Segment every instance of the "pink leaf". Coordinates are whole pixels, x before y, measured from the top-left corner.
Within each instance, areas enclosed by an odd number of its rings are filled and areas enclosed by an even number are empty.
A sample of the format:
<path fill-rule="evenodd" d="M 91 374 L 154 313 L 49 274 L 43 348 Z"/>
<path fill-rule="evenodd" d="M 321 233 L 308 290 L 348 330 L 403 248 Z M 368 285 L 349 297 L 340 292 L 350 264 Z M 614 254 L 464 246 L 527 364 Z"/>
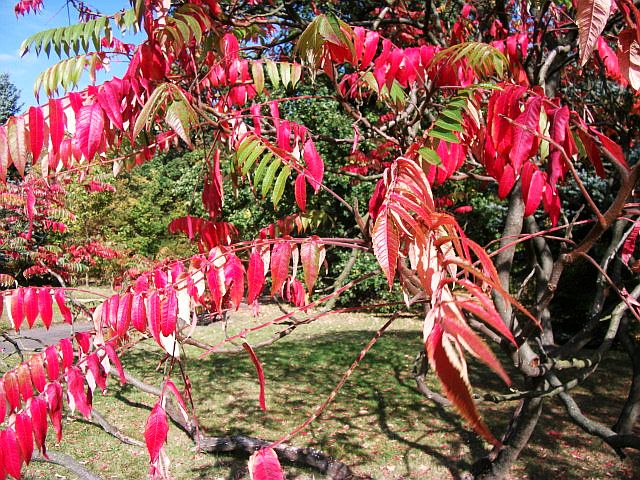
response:
<path fill-rule="evenodd" d="M 24 295 L 24 309 L 27 322 L 31 329 L 37 317 L 39 312 L 38 303 L 38 293 L 36 287 L 26 287 Z"/>
<path fill-rule="evenodd" d="M 323 180 L 324 172 L 324 164 L 316 149 L 312 140 L 308 139 L 304 145 L 304 159 L 307 166 L 307 170 L 310 178 L 310 183 L 315 192 L 318 192 Z"/>
<path fill-rule="evenodd" d="M 150 457 L 150 463 L 155 463 L 158 459 L 161 448 L 166 441 L 169 428 L 166 413 L 160 402 L 159 402 L 154 406 L 146 423 L 144 435 L 146 444 Z"/>
<path fill-rule="evenodd" d="M 65 322 L 72 325 L 72 317 L 71 310 L 66 306 L 64 293 L 64 289 L 56 289 L 54 295 L 55 299 L 61 314 Z"/>
<path fill-rule="evenodd" d="M 85 392 L 85 385 L 84 376 L 78 367 L 74 367 L 67 369 L 66 377 L 68 394 L 73 403 L 80 413 L 87 418 L 89 418 L 91 411 L 91 406 Z"/>
<path fill-rule="evenodd" d="M 175 332 L 177 319 L 177 296 L 174 289 L 172 288 L 167 289 L 166 295 L 161 305 L 161 311 L 160 330 L 163 336 L 168 336 Z"/>
<path fill-rule="evenodd" d="M 580 66 L 584 66 L 591 55 L 598 39 L 605 27 L 610 14 L 612 0 L 577 0 L 577 16 L 576 21 L 578 25 L 579 35 L 580 59 Z"/>
<path fill-rule="evenodd" d="M 299 174 L 296 178 L 295 182 L 295 186 L 294 190 L 296 202 L 301 211 L 304 212 L 306 211 L 306 204 L 307 200 L 306 193 L 306 183 L 304 174 Z"/>
<path fill-rule="evenodd" d="M 311 293 L 317 279 L 319 270 L 325 258 L 325 248 L 320 239 L 316 236 L 312 236 L 307 240 L 305 240 L 301 246 L 301 258 L 304 274 L 305 283 L 308 291 Z"/>
<path fill-rule="evenodd" d="M 46 395 L 50 419 L 56 433 L 56 437 L 58 442 L 62 439 L 62 386 L 57 382 L 47 384 Z"/>
<path fill-rule="evenodd" d="M 145 300 L 142 293 L 135 293 L 132 300 L 131 313 L 131 317 L 134 328 L 140 332 L 144 333 L 146 330 L 147 315 L 146 312 Z"/>
<path fill-rule="evenodd" d="M 250 457 L 248 465 L 251 480 L 284 480 L 284 474 L 280 465 L 277 455 L 273 449 L 267 447 L 257 451 Z"/>
<path fill-rule="evenodd" d="M 126 377 L 121 363 L 113 345 L 112 342 L 105 342 L 104 349 L 111 363 L 113 363 L 118 373 L 121 384 L 124 385 L 126 382 Z"/>
<path fill-rule="evenodd" d="M 85 105 L 80 108 L 77 118 L 77 123 L 76 138 L 78 139 L 80 150 L 87 160 L 92 160 L 100 146 L 104 132 L 104 117 L 103 110 L 97 102 L 90 105 Z"/>
<path fill-rule="evenodd" d="M 250 256 L 247 277 L 248 286 L 247 299 L 247 303 L 252 304 L 261 293 L 264 286 L 265 278 L 264 267 L 264 263 L 261 256 L 258 251 L 254 251 Z"/>
<path fill-rule="evenodd" d="M 399 247 L 399 234 L 386 208 L 380 211 L 374 226 L 372 236 L 374 254 L 388 282 L 390 288 L 392 287 L 396 271 Z"/>
<path fill-rule="evenodd" d="M 121 297 L 118 305 L 118 309 L 116 323 L 116 331 L 118 336 L 122 338 L 126 333 L 128 331 L 131 320 L 131 313 L 132 299 L 133 295 L 129 292 L 127 292 Z"/>
<path fill-rule="evenodd" d="M 260 387 L 259 400 L 260 407 L 263 411 L 267 410 L 265 398 L 265 380 L 263 367 L 251 345 L 245 341 L 243 343 L 243 347 L 249 354 L 256 370 L 258 375 L 259 383 Z"/>
<path fill-rule="evenodd" d="M 122 94 L 120 88 L 118 88 L 116 79 L 106 82 L 103 85 L 99 90 L 97 97 L 98 102 L 108 117 L 115 126 L 121 130 L 123 129 L 123 125 L 121 99 Z M 117 80 L 121 82 L 118 78 Z"/>
<path fill-rule="evenodd" d="M 11 301 L 10 310 L 13 323 L 15 330 L 18 331 L 22 324 L 24 317 L 24 289 L 20 288 L 14 290 L 10 297 Z"/>
<path fill-rule="evenodd" d="M 272 283 L 271 294 L 272 296 L 281 291 L 284 282 L 289 274 L 289 265 L 292 251 L 290 243 L 287 241 L 280 241 L 273 246 L 270 264 Z"/>
<path fill-rule="evenodd" d="M 51 325 L 53 316 L 53 300 L 49 288 L 44 287 L 39 289 L 38 294 L 38 305 L 41 319 L 46 328 L 49 329 Z"/>

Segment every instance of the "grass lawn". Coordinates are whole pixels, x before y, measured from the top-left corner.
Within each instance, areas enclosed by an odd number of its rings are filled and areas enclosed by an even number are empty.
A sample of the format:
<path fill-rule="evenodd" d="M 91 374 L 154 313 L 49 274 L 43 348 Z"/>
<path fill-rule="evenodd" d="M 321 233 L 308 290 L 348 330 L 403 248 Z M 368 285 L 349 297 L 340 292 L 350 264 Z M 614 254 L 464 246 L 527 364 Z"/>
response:
<path fill-rule="evenodd" d="M 488 446 L 467 428 L 453 411 L 440 409 L 417 393 L 411 374 L 412 360 L 421 347 L 421 321 L 400 317 L 375 346 L 323 415 L 289 443 L 315 447 L 351 465 L 358 474 L 378 479 L 435 479 L 458 478 Z M 187 347 L 187 368 L 192 384 L 200 427 L 210 435 L 242 434 L 277 440 L 308 417 L 316 405 L 326 397 L 365 344 L 386 319 L 379 316 L 351 315 L 329 316 L 297 329 L 293 334 L 257 352 L 265 368 L 268 412 L 259 410 L 257 375 L 247 354 L 213 354 L 197 361 L 200 350 Z M 632 454 L 622 463 L 603 442 L 583 434 L 568 421 L 560 404 L 548 401 L 530 447 L 524 451 L 513 473 L 513 478 L 564 479 L 639 478 L 640 455 Z M 149 459 L 145 449 L 125 445 L 77 416 L 71 414 L 64 424 L 64 438 L 59 446 L 49 439 L 49 449 L 70 453 L 104 478 L 123 479 L 145 478 Z M 166 450 L 172 462 L 171 471 L 176 479 L 227 479 L 246 478 L 246 458 L 197 454 L 188 438 L 176 427 L 172 425 Z M 624 401 L 627 387 L 622 354 L 615 352 L 575 395 L 585 412 L 613 423 L 616 408 Z M 94 405 L 108 420 L 129 435 L 142 440 L 145 420 L 156 398 L 110 380 L 107 395 L 95 394 Z M 162 357 L 160 350 L 150 345 L 124 354 L 122 363 L 135 375 L 158 386 L 163 373 L 153 371 Z M 482 411 L 496 436 L 503 431 L 513 405 L 482 405 Z M 481 365 L 470 365 L 473 385 L 479 390 L 490 388 L 505 391 L 498 378 Z M 232 332 L 279 314 L 274 306 L 264 306 L 259 321 L 252 318 L 247 311 L 234 315 L 229 327 Z M 74 478 L 65 470 L 40 463 L 31 463 L 25 478 Z M 212 343 L 224 337 L 221 323 L 197 328 L 196 337 Z M 288 478 L 322 478 L 316 474 L 285 464 Z M 270 335 L 264 329 L 248 339 L 252 344 Z M 593 398 L 609 399 L 604 403 L 593 402 Z"/>

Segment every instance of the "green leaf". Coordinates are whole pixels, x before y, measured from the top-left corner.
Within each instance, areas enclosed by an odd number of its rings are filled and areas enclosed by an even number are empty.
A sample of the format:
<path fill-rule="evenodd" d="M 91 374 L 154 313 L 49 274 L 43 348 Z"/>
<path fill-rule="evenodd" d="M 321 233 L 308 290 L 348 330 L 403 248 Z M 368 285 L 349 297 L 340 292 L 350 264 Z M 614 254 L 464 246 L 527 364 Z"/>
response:
<path fill-rule="evenodd" d="M 280 80 L 277 67 L 274 62 L 270 60 L 266 60 L 265 66 L 267 71 L 268 76 L 274 88 L 278 88 Z"/>
<path fill-rule="evenodd" d="M 254 177 L 254 185 L 258 185 L 261 181 L 265 173 L 270 161 L 273 156 L 273 152 L 268 152 L 262 159 L 258 167 L 255 172 Z"/>
<path fill-rule="evenodd" d="M 443 131 L 437 128 L 432 128 L 427 134 L 431 137 L 436 138 L 452 143 L 460 143 L 460 141 L 456 135 L 448 131 Z"/>
<path fill-rule="evenodd" d="M 435 122 L 435 126 L 442 130 L 462 132 L 463 128 L 461 124 L 457 122 L 451 122 L 446 119 L 441 117 Z"/>
<path fill-rule="evenodd" d="M 291 168 L 286 164 L 278 176 L 271 196 L 271 200 L 275 208 L 279 202 L 283 195 L 287 179 L 288 179 L 291 172 Z"/>
<path fill-rule="evenodd" d="M 186 104 L 181 101 L 174 101 L 168 107 L 165 114 L 165 121 L 180 137 L 188 146 L 193 147 L 189 133 L 191 124 L 194 119 L 190 115 Z"/>
<path fill-rule="evenodd" d="M 442 163 L 441 159 L 436 151 L 428 147 L 424 147 L 418 150 L 419 155 L 428 163 L 431 165 L 440 166 Z"/>
<path fill-rule="evenodd" d="M 265 174 L 262 184 L 261 194 L 264 199 L 268 191 L 273 184 L 275 177 L 276 172 L 282 164 L 279 158 L 275 157 L 272 162 L 269 166 Z"/>
<path fill-rule="evenodd" d="M 262 63 L 258 62 L 253 62 L 251 65 L 251 70 L 255 89 L 258 94 L 262 93 L 264 89 L 264 73 Z"/>

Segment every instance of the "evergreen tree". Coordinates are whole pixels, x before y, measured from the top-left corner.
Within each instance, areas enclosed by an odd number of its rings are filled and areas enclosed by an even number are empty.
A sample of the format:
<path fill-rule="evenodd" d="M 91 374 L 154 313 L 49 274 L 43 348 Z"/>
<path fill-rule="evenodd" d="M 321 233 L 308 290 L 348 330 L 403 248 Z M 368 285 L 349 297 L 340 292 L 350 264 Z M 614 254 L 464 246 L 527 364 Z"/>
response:
<path fill-rule="evenodd" d="M 9 74 L 5 72 L 6 73 L 0 73 L 0 124 L 5 123 L 9 117 L 18 113 L 22 105 L 18 103 L 20 95 L 20 90 L 11 82 Z"/>

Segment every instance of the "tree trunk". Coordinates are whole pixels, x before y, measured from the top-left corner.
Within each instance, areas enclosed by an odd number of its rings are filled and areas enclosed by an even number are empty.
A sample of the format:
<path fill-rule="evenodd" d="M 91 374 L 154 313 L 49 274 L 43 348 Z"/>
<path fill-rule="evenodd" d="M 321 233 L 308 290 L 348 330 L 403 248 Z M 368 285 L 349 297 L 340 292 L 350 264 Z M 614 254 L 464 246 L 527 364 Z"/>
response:
<path fill-rule="evenodd" d="M 619 332 L 618 337 L 630 358 L 632 367 L 632 381 L 627 399 L 622 409 L 619 417 L 612 430 L 619 434 L 631 434 L 636 423 L 640 415 L 640 347 L 635 339 L 629 334 L 627 326 L 629 319 L 624 319 Z"/>
<path fill-rule="evenodd" d="M 507 478 L 510 470 L 523 448 L 527 445 L 541 414 L 543 402 L 542 398 L 523 399 L 514 413 L 511 423 L 503 440 L 504 449 L 495 450 L 488 456 L 478 461 L 473 467 L 474 480 L 501 480 Z"/>

